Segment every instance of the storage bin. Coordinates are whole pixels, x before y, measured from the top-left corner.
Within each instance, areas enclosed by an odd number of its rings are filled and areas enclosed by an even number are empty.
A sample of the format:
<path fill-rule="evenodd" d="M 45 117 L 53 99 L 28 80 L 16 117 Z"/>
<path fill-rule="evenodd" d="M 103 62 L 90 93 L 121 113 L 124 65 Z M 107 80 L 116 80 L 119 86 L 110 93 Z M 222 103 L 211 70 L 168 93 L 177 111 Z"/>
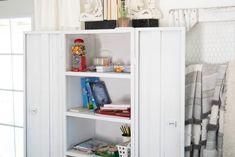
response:
<path fill-rule="evenodd" d="M 126 143 L 122 143 L 124 144 L 116 145 L 118 149 L 119 157 L 130 157 L 131 156 L 131 152 L 130 145 Z"/>

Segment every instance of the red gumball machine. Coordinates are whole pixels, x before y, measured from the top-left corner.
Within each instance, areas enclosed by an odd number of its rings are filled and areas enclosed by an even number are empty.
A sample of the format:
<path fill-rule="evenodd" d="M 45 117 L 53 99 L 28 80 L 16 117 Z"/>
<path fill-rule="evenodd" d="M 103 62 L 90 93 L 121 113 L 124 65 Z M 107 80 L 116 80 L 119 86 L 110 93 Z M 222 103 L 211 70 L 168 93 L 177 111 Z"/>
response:
<path fill-rule="evenodd" d="M 85 49 L 86 51 L 83 39 L 75 39 L 74 41 L 74 45 L 72 47 L 72 68 L 71 70 L 75 72 L 80 72 L 85 70 L 86 68 L 86 58 Z"/>

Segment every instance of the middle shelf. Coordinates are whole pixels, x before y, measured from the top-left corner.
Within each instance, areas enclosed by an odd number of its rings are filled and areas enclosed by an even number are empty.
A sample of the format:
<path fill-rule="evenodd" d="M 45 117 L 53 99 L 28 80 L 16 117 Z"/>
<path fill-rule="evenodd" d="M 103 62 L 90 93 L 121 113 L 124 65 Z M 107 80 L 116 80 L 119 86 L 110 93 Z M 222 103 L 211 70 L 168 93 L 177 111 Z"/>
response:
<path fill-rule="evenodd" d="M 67 71 L 69 72 L 65 72 L 65 76 L 84 77 L 93 77 L 108 78 L 112 78 L 125 79 L 129 79 L 131 78 L 131 74 L 129 73 L 113 73 L 115 72 L 110 73 L 106 73 L 90 72 L 75 72 Z"/>
<path fill-rule="evenodd" d="M 79 113 L 71 112 L 67 111 L 69 112 L 66 112 L 66 116 L 70 117 L 74 117 L 83 118 L 96 120 L 107 121 L 111 122 L 122 123 L 131 124 L 131 119 L 129 118 L 119 117 L 109 116 L 101 115 L 97 115 L 92 111 L 88 111 Z"/>

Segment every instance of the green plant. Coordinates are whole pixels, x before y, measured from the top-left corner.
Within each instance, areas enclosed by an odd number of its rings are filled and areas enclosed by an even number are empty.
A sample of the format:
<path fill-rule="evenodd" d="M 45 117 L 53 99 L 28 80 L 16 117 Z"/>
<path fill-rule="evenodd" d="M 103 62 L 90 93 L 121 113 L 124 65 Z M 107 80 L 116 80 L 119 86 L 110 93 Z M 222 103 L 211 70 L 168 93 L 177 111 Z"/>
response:
<path fill-rule="evenodd" d="M 124 18 L 128 17 L 129 10 L 128 9 L 126 6 L 125 0 L 121 0 L 120 12 L 120 16 Z"/>
<path fill-rule="evenodd" d="M 120 8 L 120 13 L 121 17 L 125 17 L 124 18 L 128 17 L 128 8 Z"/>

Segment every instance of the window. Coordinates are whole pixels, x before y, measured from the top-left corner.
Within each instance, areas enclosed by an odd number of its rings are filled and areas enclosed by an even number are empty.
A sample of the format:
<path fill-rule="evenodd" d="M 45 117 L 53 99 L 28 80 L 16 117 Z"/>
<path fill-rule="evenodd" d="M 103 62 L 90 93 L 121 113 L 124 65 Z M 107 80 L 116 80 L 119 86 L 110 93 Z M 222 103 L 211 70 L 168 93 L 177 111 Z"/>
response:
<path fill-rule="evenodd" d="M 12 19 L 0 19 L 0 82 L 0 157 L 24 157 L 24 107 L 23 100 L 24 90 L 23 75 L 24 71 L 23 66 L 24 57 L 23 42 L 23 32 L 31 30 L 31 18 L 16 18 Z"/>

